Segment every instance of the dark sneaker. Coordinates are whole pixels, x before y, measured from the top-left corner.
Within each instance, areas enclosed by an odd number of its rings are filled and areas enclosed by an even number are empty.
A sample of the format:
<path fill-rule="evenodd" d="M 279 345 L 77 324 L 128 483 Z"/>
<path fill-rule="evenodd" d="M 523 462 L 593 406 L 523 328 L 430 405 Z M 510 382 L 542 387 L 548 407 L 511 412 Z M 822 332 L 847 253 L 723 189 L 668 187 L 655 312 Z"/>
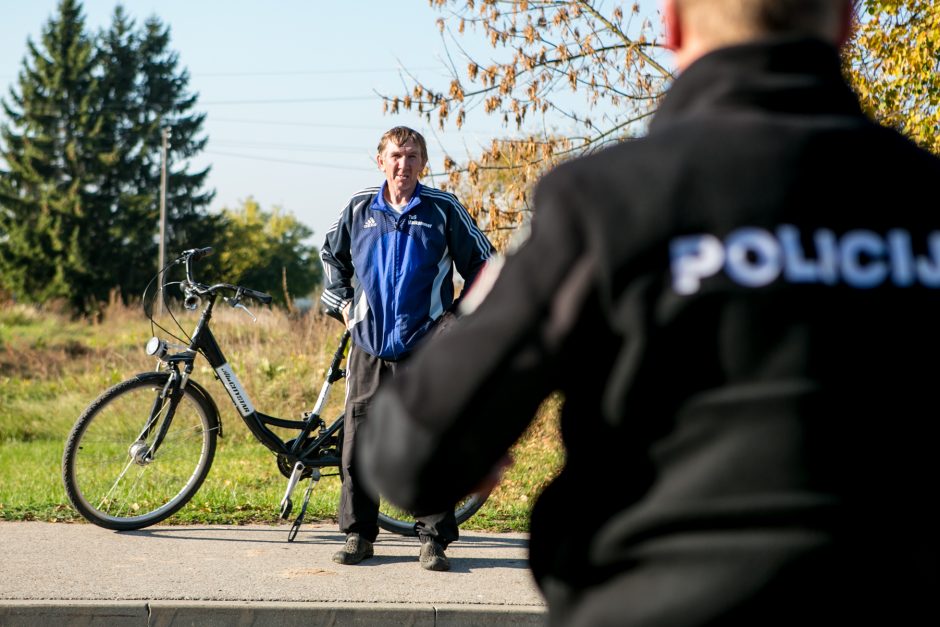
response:
<path fill-rule="evenodd" d="M 351 565 L 357 564 L 366 559 L 373 557 L 374 553 L 373 548 L 373 543 L 363 538 L 359 534 L 353 533 L 347 536 L 346 542 L 344 548 L 333 555 L 333 561 L 340 564 Z"/>
<path fill-rule="evenodd" d="M 433 540 L 429 540 L 421 545 L 419 557 L 419 561 L 423 569 L 434 571 L 448 571 L 450 568 L 450 563 L 448 559 L 445 555 L 443 547 Z"/>

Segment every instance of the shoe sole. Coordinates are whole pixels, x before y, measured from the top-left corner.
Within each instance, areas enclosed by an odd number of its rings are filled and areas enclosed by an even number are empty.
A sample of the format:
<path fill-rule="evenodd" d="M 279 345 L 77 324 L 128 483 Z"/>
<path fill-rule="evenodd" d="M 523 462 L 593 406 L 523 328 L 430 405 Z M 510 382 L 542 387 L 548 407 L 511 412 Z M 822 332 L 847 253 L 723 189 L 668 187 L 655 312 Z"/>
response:
<path fill-rule="evenodd" d="M 357 560 L 348 560 L 338 559 L 334 558 L 332 562 L 343 565 L 356 565 L 374 556 L 366 556 L 362 558 Z"/>
<path fill-rule="evenodd" d="M 341 552 L 333 556 L 332 561 L 338 564 L 345 565 L 354 565 L 359 563 L 374 556 L 374 552 L 371 551 L 366 554 L 357 559 L 356 559 L 350 554 Z"/>
<path fill-rule="evenodd" d="M 444 572 L 450 570 L 450 566 L 449 563 L 444 563 L 437 561 L 429 561 L 427 562 L 422 562 L 421 565 L 425 570 L 440 572 Z"/>

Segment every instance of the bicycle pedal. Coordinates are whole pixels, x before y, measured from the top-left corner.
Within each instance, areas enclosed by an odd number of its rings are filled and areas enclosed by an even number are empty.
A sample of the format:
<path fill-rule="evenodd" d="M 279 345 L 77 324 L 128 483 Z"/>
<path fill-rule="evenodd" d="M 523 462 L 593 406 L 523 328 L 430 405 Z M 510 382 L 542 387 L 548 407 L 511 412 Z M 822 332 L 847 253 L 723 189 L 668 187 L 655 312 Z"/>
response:
<path fill-rule="evenodd" d="M 280 517 L 283 520 L 287 520 L 292 510 L 293 506 L 292 500 L 288 499 L 282 503 Z"/>

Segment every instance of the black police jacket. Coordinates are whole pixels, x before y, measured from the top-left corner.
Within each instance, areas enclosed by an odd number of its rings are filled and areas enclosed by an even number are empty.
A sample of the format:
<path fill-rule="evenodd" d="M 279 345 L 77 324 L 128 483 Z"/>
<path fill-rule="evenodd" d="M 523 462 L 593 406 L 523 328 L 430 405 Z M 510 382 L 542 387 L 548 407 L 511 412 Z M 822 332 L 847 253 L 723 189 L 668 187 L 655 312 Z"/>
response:
<path fill-rule="evenodd" d="M 368 469 L 380 489 L 401 506 L 439 512 L 473 487 L 523 431 L 541 401 L 555 389 L 563 394 L 564 469 L 540 498 L 532 515 L 530 562 L 557 622 L 634 625 L 769 624 L 862 617 L 904 625 L 936 620 L 937 558 L 937 384 L 940 327 L 940 161 L 865 117 L 842 77 L 837 50 L 817 40 L 785 39 L 715 50 L 690 66 L 671 87 L 646 136 L 569 163 L 545 177 L 537 191 L 530 240 L 510 259 L 480 308 L 418 354 L 409 371 L 376 399 Z"/>

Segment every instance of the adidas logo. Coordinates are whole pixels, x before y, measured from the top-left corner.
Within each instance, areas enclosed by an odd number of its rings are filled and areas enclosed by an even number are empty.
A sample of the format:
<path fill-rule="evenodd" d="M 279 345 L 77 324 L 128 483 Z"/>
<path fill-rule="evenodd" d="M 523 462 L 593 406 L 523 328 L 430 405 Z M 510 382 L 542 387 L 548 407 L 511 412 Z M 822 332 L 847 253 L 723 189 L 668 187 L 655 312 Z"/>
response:
<path fill-rule="evenodd" d="M 376 220 L 372 217 L 370 216 L 363 225 L 363 228 L 373 228 L 377 226 Z"/>

